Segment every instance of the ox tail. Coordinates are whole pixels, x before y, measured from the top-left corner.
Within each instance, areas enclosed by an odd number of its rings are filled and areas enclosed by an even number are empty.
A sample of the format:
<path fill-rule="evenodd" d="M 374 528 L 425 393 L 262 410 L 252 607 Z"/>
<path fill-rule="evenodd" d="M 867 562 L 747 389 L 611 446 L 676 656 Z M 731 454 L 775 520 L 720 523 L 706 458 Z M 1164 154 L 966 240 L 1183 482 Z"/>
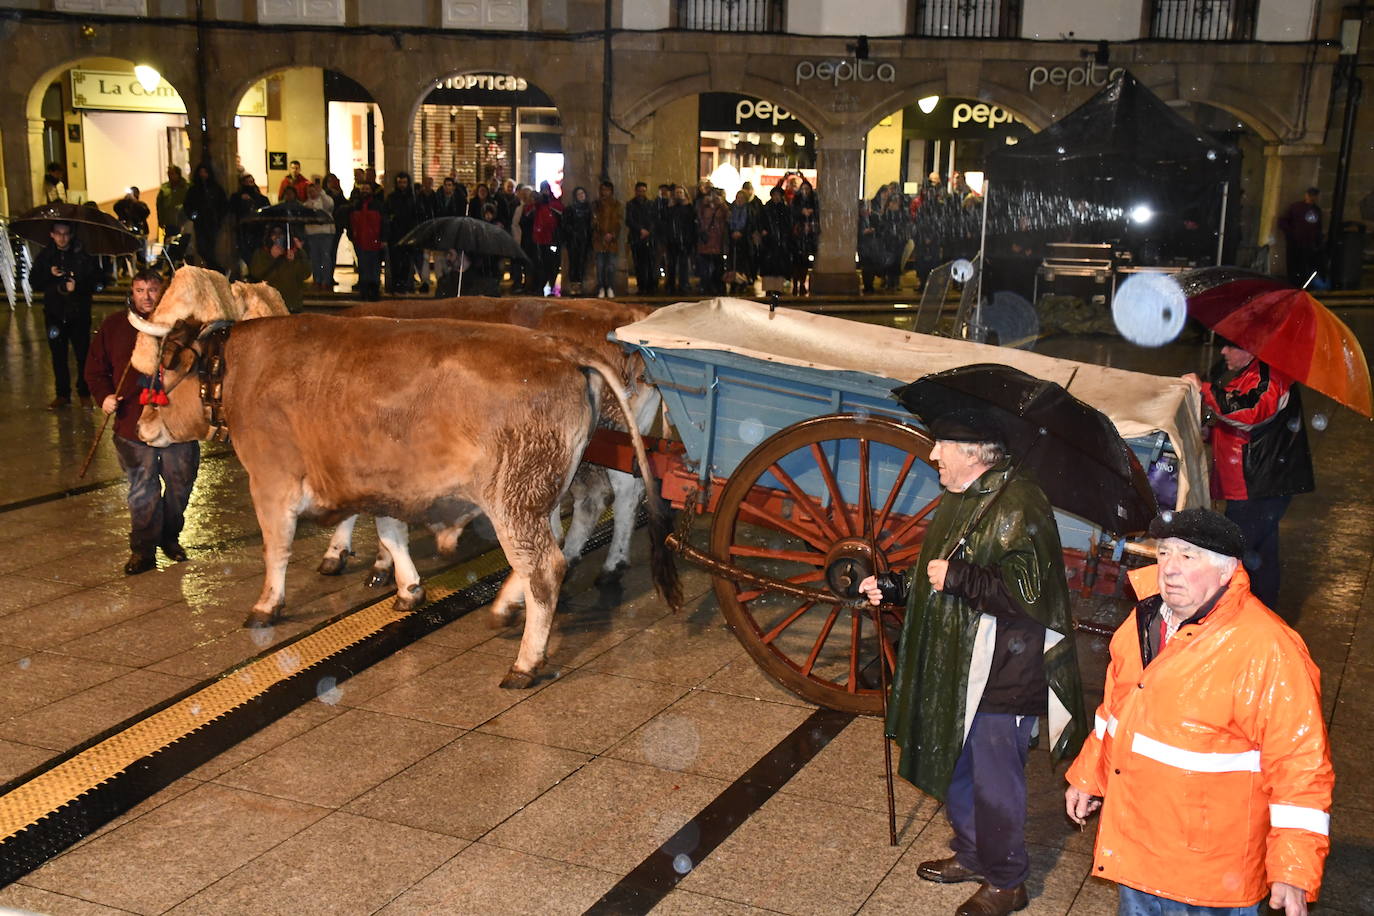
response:
<path fill-rule="evenodd" d="M 659 594 L 674 612 L 680 611 L 682 603 L 682 593 L 673 551 L 667 546 L 666 539 L 672 532 L 672 518 L 659 490 L 641 434 L 634 422 L 628 395 L 618 373 L 599 359 L 582 359 L 582 365 L 602 376 L 628 421 L 626 426 L 632 439 L 636 460 L 645 484 L 645 497 L 649 523 L 651 577 Z"/>

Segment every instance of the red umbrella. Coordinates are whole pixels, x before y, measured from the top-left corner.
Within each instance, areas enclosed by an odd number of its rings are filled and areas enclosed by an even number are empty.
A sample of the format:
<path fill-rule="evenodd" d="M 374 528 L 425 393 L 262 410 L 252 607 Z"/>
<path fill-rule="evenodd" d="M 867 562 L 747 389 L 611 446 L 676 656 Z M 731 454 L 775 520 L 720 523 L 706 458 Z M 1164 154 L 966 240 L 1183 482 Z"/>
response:
<path fill-rule="evenodd" d="M 1181 273 L 1179 280 L 1187 297 L 1189 314 L 1219 334 L 1291 378 L 1368 417 L 1374 416 L 1374 391 L 1363 347 L 1349 327 L 1306 291 L 1263 275 L 1222 266 Z"/>

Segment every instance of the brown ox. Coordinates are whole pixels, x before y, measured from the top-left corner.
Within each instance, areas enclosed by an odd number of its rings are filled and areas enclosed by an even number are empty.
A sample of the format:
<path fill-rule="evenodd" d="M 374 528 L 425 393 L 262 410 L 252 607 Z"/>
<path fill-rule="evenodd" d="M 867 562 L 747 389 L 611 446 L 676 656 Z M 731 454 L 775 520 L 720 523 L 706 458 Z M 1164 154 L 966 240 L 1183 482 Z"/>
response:
<path fill-rule="evenodd" d="M 543 331 L 597 351 L 618 373 L 629 394 L 635 422 L 641 432 L 647 432 L 653 423 L 661 400 L 656 389 L 642 381 L 642 359 L 607 339 L 616 328 L 644 318 L 653 311 L 646 307 L 595 299 L 504 298 L 462 297 L 439 300 L 391 300 L 355 306 L 341 313 L 346 316 L 416 319 L 454 319 L 512 325 Z M 643 481 L 634 475 L 585 464 L 579 469 L 572 486 L 573 516 L 565 537 L 557 508 L 550 519 L 556 537 L 562 537 L 564 559 L 571 565 L 576 563 L 610 496 L 613 509 L 614 531 L 597 582 L 603 584 L 614 581 L 628 565 L 635 513 L 643 494 Z M 338 524 L 318 568 L 327 576 L 341 573 L 347 564 L 356 519 L 355 515 Z M 451 520 L 447 526 L 432 525 L 441 554 L 452 554 L 466 524 L 476 515 L 475 511 Z M 370 586 L 388 585 L 393 578 L 391 558 L 383 546 L 379 551 L 367 580 Z M 624 430 L 626 423 L 614 400 L 603 398 L 601 424 Z"/>
<path fill-rule="evenodd" d="M 284 579 L 297 519 L 305 514 L 333 521 L 362 510 L 378 515 L 379 535 L 395 560 L 399 608 L 413 607 L 423 601 L 423 590 L 408 551 L 406 521 L 451 518 L 461 506 L 472 506 L 488 516 L 513 570 L 492 608 L 499 621 L 508 618 L 513 595 L 526 595 L 526 621 L 520 651 L 502 686 L 527 686 L 542 662 L 565 565 L 546 520 L 567 487 L 595 423 L 604 386 L 629 411 L 623 387 L 598 355 L 558 339 L 513 327 L 460 322 L 295 316 L 236 324 L 226 343 L 223 411 L 245 470 L 264 539 L 266 584 L 245 625 L 266 625 L 277 620 L 284 602 Z M 198 359 L 197 320 L 184 318 L 160 349 L 170 406 L 144 410 L 139 434 L 152 445 L 199 438 L 209 431 L 197 384 L 184 384 Z M 668 525 L 666 509 L 651 487 L 649 500 L 653 578 L 663 597 L 676 607 L 679 597 L 671 560 L 662 543 Z M 157 365 L 158 344 L 145 335 L 135 353 L 135 367 L 148 372 Z M 646 479 L 652 479 L 640 436 L 634 431 L 637 459 Z M 151 320 L 154 330 L 169 326 L 160 305 Z"/>

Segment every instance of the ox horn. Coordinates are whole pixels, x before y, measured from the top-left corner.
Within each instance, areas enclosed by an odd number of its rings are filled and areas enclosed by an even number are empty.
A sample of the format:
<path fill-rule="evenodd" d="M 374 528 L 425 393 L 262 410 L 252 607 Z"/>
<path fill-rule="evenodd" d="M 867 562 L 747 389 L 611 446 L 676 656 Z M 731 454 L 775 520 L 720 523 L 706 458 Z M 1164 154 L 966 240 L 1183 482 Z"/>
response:
<path fill-rule="evenodd" d="M 139 316 L 134 310 L 130 309 L 127 314 L 128 322 L 138 331 L 159 338 L 163 338 L 170 332 L 171 328 L 153 323 Z"/>

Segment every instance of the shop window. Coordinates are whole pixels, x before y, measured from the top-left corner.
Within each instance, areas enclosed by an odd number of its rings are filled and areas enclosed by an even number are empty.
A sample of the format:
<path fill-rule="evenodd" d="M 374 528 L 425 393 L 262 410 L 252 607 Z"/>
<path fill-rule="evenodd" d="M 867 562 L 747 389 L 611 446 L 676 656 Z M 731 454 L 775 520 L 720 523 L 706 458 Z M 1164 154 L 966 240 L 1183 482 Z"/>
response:
<path fill-rule="evenodd" d="M 1257 0 L 1152 0 L 1150 7 L 1150 38 L 1196 41 L 1203 40 L 1250 40 L 1254 37 Z"/>
<path fill-rule="evenodd" d="M 784 29 L 784 16 L 785 8 L 783 0 L 676 0 L 676 24 L 678 28 L 704 31 L 781 33 Z"/>
<path fill-rule="evenodd" d="M 921 0 L 916 6 L 914 34 L 922 37 L 999 38 L 1020 38 L 1021 24 L 1021 0 Z"/>

